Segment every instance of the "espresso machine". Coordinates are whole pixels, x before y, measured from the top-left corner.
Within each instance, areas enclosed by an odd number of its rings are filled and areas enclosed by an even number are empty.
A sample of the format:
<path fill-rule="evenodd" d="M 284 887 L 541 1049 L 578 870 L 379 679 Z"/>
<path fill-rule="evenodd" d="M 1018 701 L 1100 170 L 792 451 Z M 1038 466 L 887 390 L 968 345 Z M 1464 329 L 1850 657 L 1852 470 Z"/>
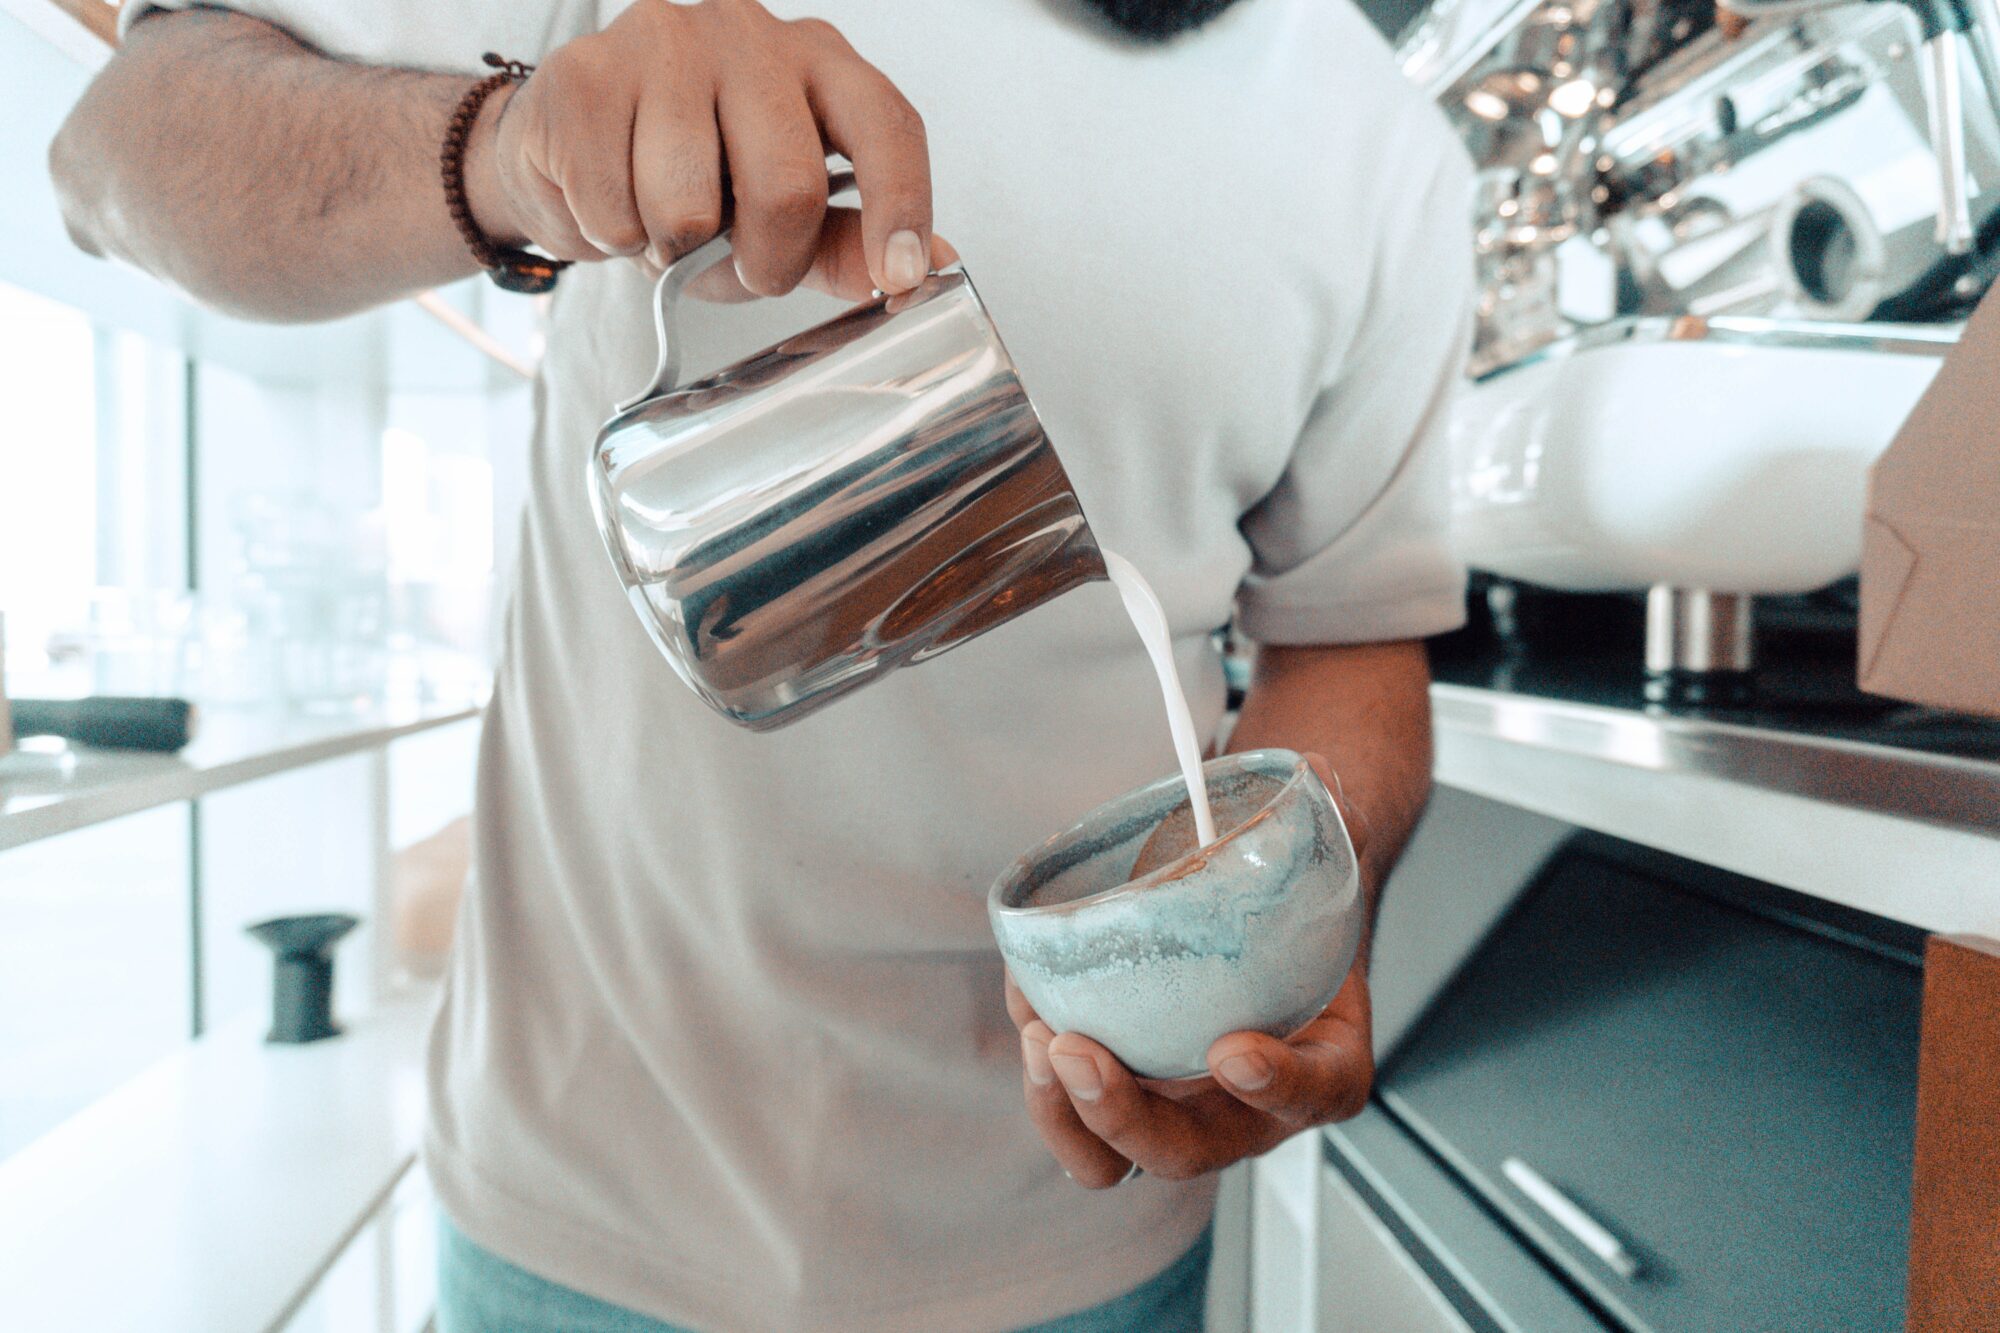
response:
<path fill-rule="evenodd" d="M 1399 29 L 1396 50 L 1407 75 L 1438 101 L 1475 159 L 1473 211 L 1479 295 L 1471 384 L 1453 421 L 1457 516 L 1468 561 L 1524 593 L 1609 594 L 1626 600 L 1643 629 L 1645 694 L 1660 704 L 1746 703 L 1754 683 L 1753 610 L 1781 597 L 1836 606 L 1859 557 L 1867 474 L 2000 267 L 2000 18 L 1993 0 L 1436 0 Z"/>

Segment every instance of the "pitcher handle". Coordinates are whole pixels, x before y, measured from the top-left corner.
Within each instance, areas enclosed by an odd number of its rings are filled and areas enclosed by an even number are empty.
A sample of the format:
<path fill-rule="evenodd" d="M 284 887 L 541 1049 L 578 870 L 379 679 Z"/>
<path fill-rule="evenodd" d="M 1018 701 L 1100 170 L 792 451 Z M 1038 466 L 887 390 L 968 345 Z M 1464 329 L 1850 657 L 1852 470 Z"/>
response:
<path fill-rule="evenodd" d="M 691 283 L 721 262 L 731 252 L 731 232 L 727 229 L 668 264 L 655 285 L 653 308 L 658 349 L 657 365 L 647 385 L 636 394 L 618 403 L 616 411 L 623 412 L 678 386 L 681 359 L 678 335 L 675 331 L 675 305 L 681 294 Z M 856 178 L 852 168 L 843 167 L 828 171 L 828 201 L 855 188 Z"/>

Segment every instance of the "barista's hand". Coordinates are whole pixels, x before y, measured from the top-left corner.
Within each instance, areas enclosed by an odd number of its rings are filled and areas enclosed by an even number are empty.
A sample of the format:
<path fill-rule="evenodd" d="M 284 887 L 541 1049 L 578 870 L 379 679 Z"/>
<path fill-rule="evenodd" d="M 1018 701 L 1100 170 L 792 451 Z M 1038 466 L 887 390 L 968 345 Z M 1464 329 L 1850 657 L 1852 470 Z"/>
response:
<path fill-rule="evenodd" d="M 475 220 L 488 237 L 506 246 L 533 243 L 564 260 L 634 257 L 653 271 L 714 235 L 731 216 L 737 273 L 750 293 L 775 296 L 803 282 L 850 297 L 907 290 L 952 255 L 933 239 L 928 156 L 923 122 L 897 89 L 822 20 L 779 21 L 753 0 L 705 0 L 691 5 L 639 0 L 602 32 L 574 40 L 551 53 L 525 83 L 495 92 L 483 107 L 467 150 L 467 189 Z M 854 163 L 864 204 L 862 211 L 827 208 L 825 156 L 833 150 Z"/>
<path fill-rule="evenodd" d="M 1374 1079 L 1369 1004 L 1364 963 L 1358 958 L 1331 1006 L 1287 1042 L 1254 1032 L 1231 1033 L 1217 1040 L 1207 1053 L 1210 1076 L 1186 1085 L 1160 1085 L 1138 1079 L 1104 1047 L 1076 1033 L 1053 1034 L 1009 978 L 1006 1002 L 1022 1037 L 1026 1106 L 1044 1141 L 1067 1173 L 1086 1188 L 1107 1188 L 1123 1182 L 1133 1164 L 1171 1181 L 1191 1178 L 1265 1152 L 1300 1130 L 1353 1117 L 1365 1106 Z"/>
<path fill-rule="evenodd" d="M 1365 943 L 1338 993 L 1323 1014 L 1285 1042 L 1256 1032 L 1235 1032 L 1219 1038 L 1207 1051 L 1208 1077 L 1184 1084 L 1160 1084 L 1137 1078 L 1100 1044 L 1074 1032 L 1055 1035 L 1008 976 L 1006 1005 L 1021 1035 L 1026 1105 L 1043 1139 L 1070 1177 L 1090 1189 L 1120 1184 L 1135 1163 L 1151 1175 L 1177 1180 L 1198 1176 L 1267 1151 L 1296 1132 L 1356 1116 L 1368 1101 L 1374 1073 Z M 1366 828 L 1342 802 L 1364 864 Z M 1309 756 L 1325 778 L 1331 776 L 1323 758 Z"/>

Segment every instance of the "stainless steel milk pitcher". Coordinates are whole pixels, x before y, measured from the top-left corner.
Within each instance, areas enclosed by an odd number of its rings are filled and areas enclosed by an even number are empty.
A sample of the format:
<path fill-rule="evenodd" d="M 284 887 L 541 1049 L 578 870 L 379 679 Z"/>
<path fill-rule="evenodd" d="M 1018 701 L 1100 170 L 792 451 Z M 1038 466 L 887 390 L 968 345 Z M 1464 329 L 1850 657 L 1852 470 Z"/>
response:
<path fill-rule="evenodd" d="M 614 566 L 649 634 L 687 684 L 722 714 L 753 730 L 781 727 L 904 664 L 935 656 L 1088 580 L 1106 578 L 1106 568 L 1066 475 L 970 278 L 959 268 L 933 275 L 912 292 L 872 301 L 698 382 L 679 387 L 675 306 L 687 284 L 728 255 L 726 232 L 667 267 L 654 293 L 660 356 L 654 380 L 603 426 L 590 465 L 589 495 Z M 834 194 L 854 183 L 844 171 L 831 181 Z"/>

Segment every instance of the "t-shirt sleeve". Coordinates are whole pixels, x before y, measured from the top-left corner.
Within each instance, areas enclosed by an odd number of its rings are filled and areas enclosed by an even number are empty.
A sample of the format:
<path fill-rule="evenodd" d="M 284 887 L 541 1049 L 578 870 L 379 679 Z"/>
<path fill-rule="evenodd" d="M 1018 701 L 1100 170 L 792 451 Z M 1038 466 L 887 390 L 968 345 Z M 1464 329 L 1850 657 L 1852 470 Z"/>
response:
<path fill-rule="evenodd" d="M 490 73 L 480 59 L 487 51 L 534 64 L 557 46 L 596 28 L 595 0 L 558 0 L 554 3 L 508 3 L 504 0 L 257 0 L 128 0 L 119 14 L 121 36 L 149 14 L 164 10 L 224 8 L 269 22 L 325 54 L 362 63 L 445 72 Z"/>
<path fill-rule="evenodd" d="M 1255 642 L 1296 645 L 1375 642 L 1440 634 L 1463 623 L 1465 570 L 1450 541 L 1449 419 L 1452 400 L 1462 381 L 1471 335 L 1473 292 L 1468 180 L 1464 159 L 1455 150 L 1385 229 L 1362 316 L 1351 344 L 1313 405 L 1282 478 L 1243 518 L 1240 527 L 1253 552 L 1253 565 L 1238 592 L 1236 625 Z"/>

